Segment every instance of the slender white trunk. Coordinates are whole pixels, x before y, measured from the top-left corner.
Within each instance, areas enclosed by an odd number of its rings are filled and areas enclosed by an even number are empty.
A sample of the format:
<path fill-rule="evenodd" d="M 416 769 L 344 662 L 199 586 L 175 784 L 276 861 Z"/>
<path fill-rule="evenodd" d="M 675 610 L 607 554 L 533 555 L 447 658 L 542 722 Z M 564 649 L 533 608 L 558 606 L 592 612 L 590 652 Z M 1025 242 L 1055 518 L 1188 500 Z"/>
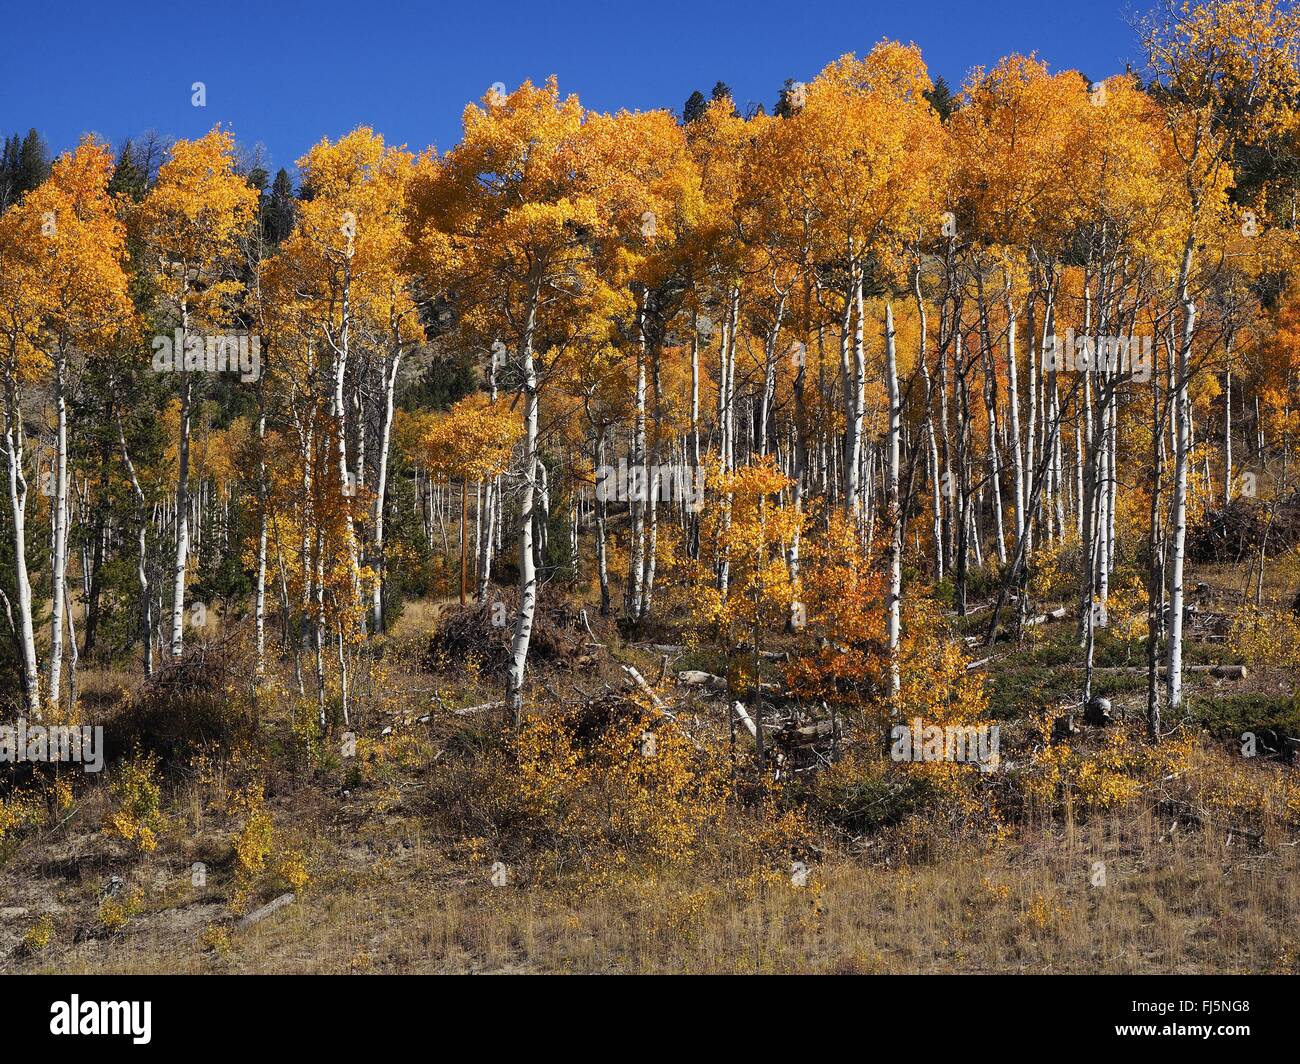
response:
<path fill-rule="evenodd" d="M 536 468 L 538 461 L 538 383 L 533 351 L 533 333 L 536 317 L 537 289 L 535 285 L 532 295 L 522 346 L 525 433 L 523 461 L 523 489 L 521 498 L 519 522 L 520 603 L 512 640 L 507 689 L 507 701 L 517 726 L 522 719 L 524 678 L 536 604 L 537 576 L 534 561 L 533 535 Z"/>
<path fill-rule="evenodd" d="M 13 530 L 14 560 L 18 616 L 16 628 L 22 658 L 26 711 L 39 720 L 41 702 L 33 620 L 32 591 L 26 559 L 25 519 L 28 485 L 23 473 L 24 443 L 21 406 L 16 378 L 16 356 L 11 354 L 6 369 L 5 392 L 5 449 L 8 477 L 7 482 Z"/>
<path fill-rule="evenodd" d="M 1232 500 L 1233 461 L 1232 448 L 1232 373 L 1230 364 L 1226 367 L 1225 378 L 1224 464 L 1224 501 L 1227 506 Z M 1232 354 L 1229 348 L 1229 359 Z"/>
<path fill-rule="evenodd" d="M 1191 420 L 1189 393 L 1189 361 L 1197 311 L 1189 290 L 1194 243 L 1190 238 L 1186 244 L 1179 276 L 1178 297 L 1183 310 L 1183 333 L 1178 348 L 1175 375 L 1175 394 L 1177 429 L 1175 452 L 1175 469 L 1170 570 L 1169 618 L 1167 652 L 1167 683 L 1169 708 L 1175 711 L 1182 705 L 1182 644 L 1184 593 L 1183 583 L 1184 571 Z"/>
<path fill-rule="evenodd" d="M 176 544 L 173 568 L 173 585 L 170 651 L 172 658 L 179 658 L 183 652 L 185 591 L 189 546 L 189 472 L 192 387 L 192 379 L 188 372 L 182 373 L 180 418 L 178 448 L 178 472 L 176 498 Z M 187 312 L 182 312 L 182 351 L 188 336 Z"/>
<path fill-rule="evenodd" d="M 1007 327 L 1008 392 L 1015 515 L 1016 543 L 1026 534 L 1028 517 L 1025 512 L 1026 484 L 1021 439 L 1020 410 L 1017 359 L 1017 321 L 1011 289 L 1009 274 L 1005 279 Z"/>
<path fill-rule="evenodd" d="M 376 632 L 384 631 L 383 592 L 386 568 L 384 555 L 385 505 L 391 437 L 395 406 L 395 385 L 402 356 L 399 348 L 393 354 L 385 376 L 385 411 L 380 435 L 377 480 L 375 490 L 374 548 L 378 569 L 378 577 L 375 582 L 373 592 L 373 604 L 374 628 Z"/>
<path fill-rule="evenodd" d="M 891 531 L 889 590 L 887 602 L 887 618 L 890 659 L 891 700 L 894 712 L 898 712 L 898 699 L 901 685 L 898 647 L 899 643 L 901 618 L 901 591 L 903 536 L 899 492 L 900 440 L 901 411 L 892 306 L 887 303 L 885 321 L 886 385 L 890 407 L 889 414 L 887 482 L 888 488 L 888 519 Z"/>
<path fill-rule="evenodd" d="M 67 464 L 68 450 L 68 435 L 66 389 L 66 353 L 57 349 L 53 354 L 54 368 L 54 399 L 56 415 L 56 450 L 54 475 L 51 619 L 51 644 L 48 671 L 48 698 L 52 707 L 57 709 L 61 691 L 62 662 L 64 650 L 64 617 L 67 597 L 65 593 L 68 546 L 68 526 L 69 518 Z"/>

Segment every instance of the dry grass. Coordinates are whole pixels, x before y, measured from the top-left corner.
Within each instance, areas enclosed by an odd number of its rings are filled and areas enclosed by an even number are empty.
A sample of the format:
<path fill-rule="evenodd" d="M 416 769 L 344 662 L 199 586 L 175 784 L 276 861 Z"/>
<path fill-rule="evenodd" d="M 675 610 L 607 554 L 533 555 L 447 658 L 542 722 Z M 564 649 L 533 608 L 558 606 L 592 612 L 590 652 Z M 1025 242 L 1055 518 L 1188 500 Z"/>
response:
<path fill-rule="evenodd" d="M 904 824 L 886 860 L 880 839 L 858 854 L 834 853 L 811 863 L 807 883 L 797 886 L 782 861 L 739 843 L 759 815 L 737 811 L 719 819 L 693 859 L 633 868 L 606 857 L 558 870 L 543 859 L 522 858 L 501 887 L 491 885 L 491 850 L 421 804 L 428 773 L 443 763 L 421 759 L 342 796 L 317 785 L 289 786 L 270 801 L 278 846 L 303 850 L 313 879 L 294 904 L 248 930 L 231 923 L 235 876 L 232 844 L 238 825 L 222 809 L 236 783 L 221 774 L 175 788 L 171 819 L 157 851 L 144 856 L 90 828 L 108 813 L 102 787 L 91 792 L 65 827 L 49 831 L 12 856 L 0 874 L 0 894 L 29 913 L 0 927 L 0 970 L 79 973 L 496 972 L 1101 972 L 1300 972 L 1300 863 L 1294 838 L 1245 836 L 1235 825 L 1178 821 L 1144 800 L 1087 822 L 1031 817 L 1006 838 L 956 844 L 933 860 L 899 861 L 909 828 Z M 140 901 L 122 929 L 109 933 L 101 914 L 103 887 L 114 873 Z M 48 911 L 55 919 L 54 941 L 37 956 L 12 950 L 27 927 Z M 188 873 L 196 859 L 207 864 L 208 882 L 195 888 Z M 1195 764 L 1198 777 L 1216 773 L 1215 754 Z M 915 852 L 934 852 L 933 840 L 916 838 Z M 286 889 L 269 885 L 260 901 Z"/>
<path fill-rule="evenodd" d="M 67 972 L 792 972 L 1297 972 L 1300 968 L 1295 917 L 1300 910 L 1300 878 L 1295 847 L 1252 854 L 1225 834 L 1169 833 L 1169 826 L 1146 816 L 1131 824 L 1112 819 L 1077 830 L 1044 831 L 1028 842 L 981 854 L 959 854 L 938 863 L 895 870 L 841 859 L 814 868 L 806 886 L 794 887 L 785 875 L 719 876 L 726 869 L 684 866 L 658 877 L 617 874 L 601 885 L 494 888 L 485 865 L 456 867 L 415 836 L 359 842 L 370 859 L 346 860 L 289 908 L 248 931 L 233 931 L 217 950 L 205 947 L 201 931 L 219 909 L 195 900 L 167 919 L 138 917 L 120 935 L 57 950 L 23 968 Z M 1106 864 L 1106 886 L 1091 886 L 1097 860 Z"/>
<path fill-rule="evenodd" d="M 391 710 L 360 722 L 363 750 L 347 765 L 322 748 L 305 757 L 286 706 L 263 706 L 261 748 L 171 771 L 165 782 L 166 822 L 151 853 L 107 834 L 112 776 L 79 785 L 70 807 L 49 809 L 43 823 L 0 840 L 0 933 L 0 972 L 378 972 L 1051 972 L 1300 972 L 1300 859 L 1294 767 L 1245 761 L 1205 738 L 1180 770 L 1146 786 L 1141 796 L 1085 817 L 1080 805 L 1018 804 L 1006 820 L 947 835 L 933 811 L 857 839 L 823 831 L 805 884 L 792 882 L 788 845 L 755 845 L 776 816 L 741 804 L 719 812 L 689 855 L 663 864 L 629 853 L 588 851 L 581 857 L 516 846 L 505 887 L 490 882 L 495 855 L 511 852 L 510 819 L 493 805 L 505 768 L 500 741 L 436 706 L 479 693 L 463 665 L 432 676 L 414 671 L 429 627 L 447 602 L 412 604 L 390 636 L 395 649 L 381 675 L 387 703 L 435 712 L 431 724 L 408 724 L 381 738 Z M 267 872 L 241 907 L 236 842 L 242 825 L 233 798 L 254 779 L 264 783 L 274 828 L 273 853 L 302 852 L 311 878 L 295 903 L 249 929 L 238 929 L 233 916 L 289 888 Z M 139 687 L 130 672 L 85 671 L 82 690 L 90 719 Z M 54 926 L 48 944 L 34 952 L 21 946 L 24 936 L 48 914 Z M 1189 686 L 1205 696 L 1223 692 L 1202 674 Z M 1026 722 L 1007 720 L 1004 736 L 1027 734 Z M 194 886 L 191 865 L 205 864 L 207 882 Z M 1100 738 L 1081 735 L 1078 745 L 1084 753 Z M 105 906 L 113 876 L 123 881 Z"/>

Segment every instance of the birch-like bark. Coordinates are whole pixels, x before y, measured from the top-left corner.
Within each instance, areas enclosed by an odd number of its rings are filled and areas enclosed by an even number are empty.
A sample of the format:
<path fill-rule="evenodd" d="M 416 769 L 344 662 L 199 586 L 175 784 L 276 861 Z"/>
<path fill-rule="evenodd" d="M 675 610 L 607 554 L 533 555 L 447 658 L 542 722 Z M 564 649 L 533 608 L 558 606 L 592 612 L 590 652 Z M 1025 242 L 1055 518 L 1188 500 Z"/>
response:
<path fill-rule="evenodd" d="M 1179 709 L 1182 702 L 1182 660 L 1183 644 L 1184 572 L 1191 417 L 1189 393 L 1189 364 L 1197 311 L 1190 294 L 1190 279 L 1195 240 L 1190 236 L 1186 243 L 1178 280 L 1178 299 L 1183 311 L 1183 333 L 1178 346 L 1174 393 L 1177 425 L 1169 585 L 1169 616 L 1167 650 L 1167 680 L 1168 704 L 1171 712 Z"/>
<path fill-rule="evenodd" d="M 903 535 L 899 494 L 901 402 L 899 392 L 895 338 L 892 305 L 887 302 L 885 316 L 885 371 L 889 410 L 887 488 L 887 511 L 891 537 L 889 587 L 887 602 L 887 624 L 890 659 L 891 700 L 893 712 L 899 712 L 898 700 L 901 687 L 899 656 L 899 643 L 901 619 L 901 595 Z"/>
<path fill-rule="evenodd" d="M 1020 406 L 1017 359 L 1017 320 L 1012 293 L 1010 274 L 1004 276 L 1005 306 L 1007 321 L 1008 402 L 1010 422 L 1010 443 L 1012 463 L 1016 537 L 1017 541 L 1027 534 L 1027 515 L 1025 511 L 1025 471 L 1021 440 Z"/>
<path fill-rule="evenodd" d="M 384 415 L 380 432 L 378 466 L 375 493 L 374 548 L 378 572 L 373 591 L 372 606 L 375 632 L 382 633 L 384 629 L 384 616 L 383 597 L 386 569 L 384 548 L 386 491 L 395 407 L 395 386 L 402 357 L 400 343 L 394 335 L 394 349 L 384 368 Z"/>
<path fill-rule="evenodd" d="M 521 345 L 525 431 L 523 461 L 523 488 L 521 497 L 519 521 L 520 602 L 511 645 L 511 656 L 508 673 L 506 700 L 516 726 L 521 723 L 523 712 L 523 687 L 536 603 L 537 575 L 534 560 L 533 530 L 536 469 L 538 462 L 538 382 L 533 346 L 540 284 L 534 280 L 530 294 L 526 322 Z"/>
<path fill-rule="evenodd" d="M 26 710 L 35 719 L 40 719 L 41 699 L 34 630 L 32 589 L 26 557 L 26 527 L 25 522 L 28 485 L 23 472 L 25 444 L 20 397 L 17 381 L 16 353 L 12 344 L 5 368 L 5 428 L 4 447 L 8 474 L 7 483 L 12 523 L 18 618 L 15 628 L 21 652 L 23 684 Z"/>
<path fill-rule="evenodd" d="M 137 577 L 141 598 L 141 634 L 144 671 L 146 676 L 152 676 L 154 671 L 152 601 L 147 562 L 147 535 L 149 524 L 147 501 L 139 481 L 127 447 L 124 430 L 119 416 L 118 432 L 123 462 L 137 502 L 138 511 L 137 526 Z"/>
<path fill-rule="evenodd" d="M 54 371 L 54 401 L 56 417 L 56 448 L 54 473 L 52 576 L 51 607 L 51 643 L 48 667 L 48 698 L 52 708 L 57 709 L 61 692 L 62 663 L 64 651 L 64 619 L 67 597 L 65 593 L 68 549 L 68 525 L 69 521 L 67 465 L 68 451 L 68 432 L 66 382 L 66 353 L 60 345 L 53 353 Z"/>

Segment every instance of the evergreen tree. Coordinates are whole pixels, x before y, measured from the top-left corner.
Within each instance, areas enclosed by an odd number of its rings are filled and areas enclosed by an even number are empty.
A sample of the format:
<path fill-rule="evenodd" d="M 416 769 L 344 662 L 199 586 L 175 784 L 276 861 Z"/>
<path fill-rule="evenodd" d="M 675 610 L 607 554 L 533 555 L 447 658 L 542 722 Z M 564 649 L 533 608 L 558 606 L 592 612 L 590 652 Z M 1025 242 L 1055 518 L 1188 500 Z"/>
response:
<path fill-rule="evenodd" d="M 696 89 L 687 100 L 683 109 L 683 123 L 693 122 L 704 114 L 708 105 L 708 101 L 700 91 Z"/>
<path fill-rule="evenodd" d="M 956 101 L 945 79 L 941 75 L 935 80 L 933 89 L 927 90 L 924 94 L 931 105 L 942 121 L 946 122 L 956 107 Z"/>
<path fill-rule="evenodd" d="M 277 245 L 289 236 L 294 226 L 296 219 L 296 207 L 292 183 L 286 170 L 282 167 L 277 173 L 268 195 L 263 196 L 262 222 L 265 238 L 269 244 Z"/>
<path fill-rule="evenodd" d="M 37 131 L 33 127 L 21 140 L 17 133 L 6 139 L 0 158 L 0 211 L 18 201 L 24 193 L 38 187 L 50 174 L 50 160 L 47 146 Z"/>
<path fill-rule="evenodd" d="M 146 189 L 146 176 L 136 160 L 137 151 L 129 138 L 123 144 L 118 156 L 114 172 L 109 185 L 109 190 L 115 194 L 125 195 L 137 203 L 143 196 Z"/>
<path fill-rule="evenodd" d="M 796 82 L 791 78 L 787 78 L 779 94 L 773 113 L 780 118 L 788 118 L 792 116 L 795 110 L 792 100 Z"/>

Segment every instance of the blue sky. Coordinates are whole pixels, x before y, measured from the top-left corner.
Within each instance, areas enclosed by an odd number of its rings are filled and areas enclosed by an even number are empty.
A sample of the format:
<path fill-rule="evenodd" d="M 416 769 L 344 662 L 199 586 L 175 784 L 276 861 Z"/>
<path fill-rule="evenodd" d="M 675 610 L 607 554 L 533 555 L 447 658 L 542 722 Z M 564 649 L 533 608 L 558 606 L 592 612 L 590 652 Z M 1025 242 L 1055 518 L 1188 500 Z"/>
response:
<path fill-rule="evenodd" d="M 0 65 L 0 132 L 39 128 L 57 153 L 91 130 L 115 143 L 150 128 L 174 137 L 197 136 L 220 120 L 247 146 L 262 142 L 274 167 L 288 166 L 322 135 L 337 136 L 361 123 L 371 124 L 392 143 L 448 148 L 458 137 L 462 107 L 499 81 L 511 86 L 557 74 L 562 92 L 576 92 L 587 106 L 601 110 L 667 107 L 677 110 L 695 87 L 707 93 L 719 78 L 730 84 L 741 107 L 758 100 L 770 109 L 786 77 L 806 80 L 844 51 L 864 52 L 884 36 L 919 44 L 934 78 L 942 73 L 955 89 L 974 65 L 990 65 L 1007 53 L 1036 51 L 1053 69 L 1078 68 L 1094 79 L 1140 65 L 1129 0 L 1104 0 L 1084 7 L 1033 0 L 934 0 L 912 4 L 871 0 L 752 0 L 748 3 L 666 0 L 627 4 L 614 0 L 568 2 L 332 0 L 253 4 L 239 0 L 181 3 L 70 4 L 57 0 L 0 0 L 5 49 Z M 207 107 L 191 106 L 191 84 L 205 82 Z"/>

